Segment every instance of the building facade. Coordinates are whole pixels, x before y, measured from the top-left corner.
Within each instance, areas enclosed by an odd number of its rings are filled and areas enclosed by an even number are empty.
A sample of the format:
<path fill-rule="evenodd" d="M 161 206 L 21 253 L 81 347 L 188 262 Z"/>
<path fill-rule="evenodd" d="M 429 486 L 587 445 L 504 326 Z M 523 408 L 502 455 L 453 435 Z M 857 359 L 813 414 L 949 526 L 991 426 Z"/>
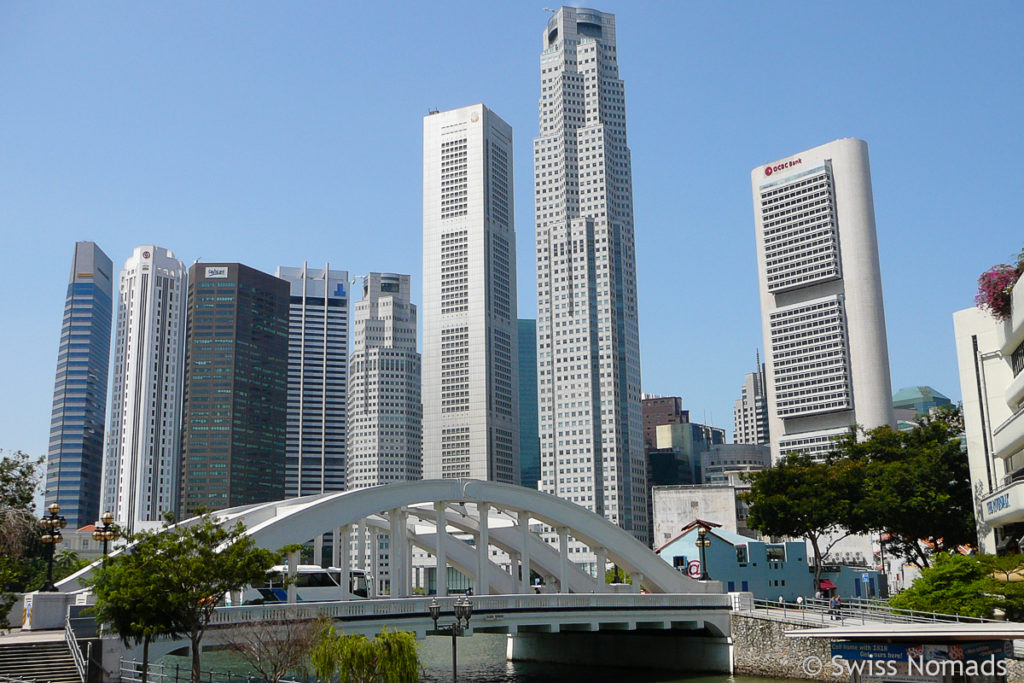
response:
<path fill-rule="evenodd" d="M 768 413 L 766 389 L 765 366 L 758 358 L 757 371 L 746 374 L 740 397 L 734 404 L 734 443 L 743 444 L 765 445 L 770 443 L 770 431 L 768 425 Z"/>
<path fill-rule="evenodd" d="M 758 167 L 751 171 L 766 370 L 769 429 L 773 460 L 795 450 L 821 457 L 830 450 L 832 440 L 856 424 L 868 429 L 884 425 L 894 426 L 884 312 L 867 144 L 847 137 Z"/>
<path fill-rule="evenodd" d="M 512 128 L 484 106 L 480 104 L 444 112 L 436 112 L 424 117 L 423 180 L 423 308 L 424 312 L 423 371 L 423 465 L 425 478 L 472 478 L 511 483 L 519 483 L 516 261 L 514 222 Z"/>
<path fill-rule="evenodd" d="M 685 424 L 689 422 L 689 410 L 682 410 L 682 398 L 673 396 L 667 397 L 644 394 L 641 401 L 643 433 L 645 453 L 657 447 L 657 428 L 664 425 L 679 424 Z"/>
<path fill-rule="evenodd" d="M 346 393 L 348 382 L 349 298 L 347 271 L 331 270 L 328 263 L 321 269 L 311 269 L 304 263 L 302 267 L 277 267 L 277 277 L 288 282 L 290 287 L 288 350 L 288 394 L 285 495 L 291 497 L 346 490 Z"/>
<path fill-rule="evenodd" d="M 153 245 L 135 247 L 120 273 L 110 413 L 107 431 L 102 508 L 114 515 L 115 522 L 130 533 L 162 524 L 166 512 L 177 513 L 180 464 L 180 437 L 187 275 L 184 264 L 167 249 Z"/>
<path fill-rule="evenodd" d="M 963 404 L 963 412 L 967 451 L 975 502 L 980 551 L 984 553 L 1016 553 L 1024 551 L 1024 287 L 1018 279 L 1011 293 L 1011 315 L 1006 321 L 998 321 L 978 308 L 960 310 L 953 315 Z"/>
<path fill-rule="evenodd" d="M 66 297 L 56 369 L 46 469 L 44 504 L 58 503 L 70 527 L 75 529 L 99 519 L 103 460 L 104 427 L 106 408 L 112 313 L 112 261 L 94 242 L 77 242 L 75 247 Z"/>
<path fill-rule="evenodd" d="M 615 16 L 593 10 L 562 7 L 551 16 L 542 35 L 539 135 L 534 141 L 537 268 L 538 278 L 538 377 L 541 455 L 541 490 L 569 500 L 605 517 L 644 541 L 648 535 L 648 508 L 641 415 L 639 334 L 630 151 L 627 143 L 624 86 L 618 75 Z M 571 559 L 594 568 L 585 547 L 571 543 Z"/>
<path fill-rule="evenodd" d="M 348 489 L 357 489 L 422 478 L 421 356 L 416 350 L 417 310 L 410 300 L 410 276 L 390 273 L 370 273 L 363 277 L 362 300 L 355 304 L 353 318 L 353 348 L 350 365 L 348 404 L 349 423 L 348 442 Z"/>
<path fill-rule="evenodd" d="M 185 378 L 183 398 L 182 463 L 179 510 L 185 515 L 202 506 L 211 510 L 284 498 L 286 432 L 287 427 L 289 284 L 283 280 L 238 263 L 196 263 L 189 269 L 186 326 Z"/>
<path fill-rule="evenodd" d="M 518 319 L 518 349 L 520 456 L 521 485 L 535 490 L 540 477 L 540 465 L 539 418 L 537 398 L 537 357 L 536 320 L 528 319 Z"/>

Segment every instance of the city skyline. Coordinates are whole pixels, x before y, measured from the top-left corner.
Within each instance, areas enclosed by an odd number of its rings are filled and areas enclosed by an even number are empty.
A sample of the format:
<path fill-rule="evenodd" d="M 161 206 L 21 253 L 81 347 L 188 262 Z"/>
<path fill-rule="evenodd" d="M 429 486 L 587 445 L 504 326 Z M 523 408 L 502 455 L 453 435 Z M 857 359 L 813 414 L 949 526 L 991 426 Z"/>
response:
<path fill-rule="evenodd" d="M 0 114 L 11 141 L 0 181 L 11 239 L 8 283 L 27 280 L 31 268 L 48 272 L 25 296 L 5 301 L 1 312 L 19 331 L 0 347 L 19 401 L 9 400 L 5 448 L 43 453 L 64 267 L 56 257 L 77 240 L 92 239 L 119 263 L 141 241 L 173 244 L 182 261 L 240 260 L 269 273 L 280 262 L 299 262 L 314 249 L 353 272 L 381 269 L 412 274 L 418 304 L 419 120 L 427 109 L 488 102 L 519 132 L 516 156 L 525 161 L 536 130 L 538 26 L 547 17 L 537 9 L 488 8 L 468 18 L 451 6 L 410 9 L 397 19 L 394 63 L 382 62 L 374 81 L 408 82 L 399 99 L 365 80 L 350 81 L 333 66 L 369 39 L 347 29 L 338 33 L 353 38 L 351 49 L 336 38 L 342 12 L 293 9 L 284 22 L 272 7 L 258 6 L 246 25 L 228 8 L 211 12 L 226 44 L 216 46 L 195 29 L 170 42 L 167 27 L 188 27 L 196 15 L 190 6 L 154 9 L 42 8 L 25 5 L 1 9 L 10 31 L 0 77 L 21 107 Z M 870 143 L 893 388 L 926 384 L 959 399 L 950 314 L 971 304 L 978 273 L 1019 250 L 1020 172 L 1007 150 L 1020 145 L 1010 113 L 1019 110 L 1020 93 L 999 79 L 997 66 L 1019 61 L 1020 7 L 943 8 L 924 14 L 907 8 L 803 6 L 733 12 L 711 7 L 691 15 L 685 42 L 648 19 L 658 5 L 592 4 L 617 16 L 629 107 L 637 217 L 637 260 L 644 392 L 680 395 L 699 421 L 728 426 L 737 385 L 760 341 L 752 217 L 744 178 L 752 165 L 840 137 L 856 136 Z M 482 42 L 489 11 L 500 17 L 508 36 L 483 42 L 494 59 L 468 69 L 441 68 L 415 33 L 441 26 Z M 791 57 L 828 49 L 828 67 L 796 58 L 791 73 L 771 75 L 779 96 L 766 95 L 755 62 L 786 57 Z M 533 243 L 522 229 L 519 249 L 520 316 L 533 317 Z M 371 24 L 375 13 L 362 7 L 345 13 L 353 28 Z M 531 224 L 532 197 L 521 192 L 516 207 L 522 227 Z M 335 104 L 342 92 L 369 102 L 359 113 Z M 314 96 L 309 76 L 288 78 L 306 70 L 325 77 L 325 94 Z M 687 299 L 688 316 L 662 315 L 681 294 Z M 532 169 L 521 161 L 514 170 L 520 187 L 529 187 Z M 693 97 L 665 108 L 661 101 L 672 88 Z M 873 54 L 862 56 L 856 38 L 871 33 Z M 268 94 L 279 104 L 258 110 L 247 103 Z M 843 83 L 824 93 L 806 82 Z M 372 198 L 373 219 L 363 213 L 361 197 Z M 221 50 L 234 50 L 242 58 L 218 59 Z M 274 239 L 275 230 L 289 230 L 289 239 Z"/>

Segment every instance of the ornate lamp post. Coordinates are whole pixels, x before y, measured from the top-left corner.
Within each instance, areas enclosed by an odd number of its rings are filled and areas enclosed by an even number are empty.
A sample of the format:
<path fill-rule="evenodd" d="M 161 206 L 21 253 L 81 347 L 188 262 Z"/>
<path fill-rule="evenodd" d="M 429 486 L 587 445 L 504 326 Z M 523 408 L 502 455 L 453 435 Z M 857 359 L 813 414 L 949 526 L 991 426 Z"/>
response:
<path fill-rule="evenodd" d="M 711 541 L 707 536 L 707 529 L 702 524 L 698 529 L 698 539 L 695 543 L 699 549 L 701 569 L 700 581 L 706 581 L 710 579 L 707 569 L 706 556 L 706 548 L 710 547 Z"/>
<path fill-rule="evenodd" d="M 428 607 L 428 612 L 434 623 L 434 631 L 429 631 L 426 635 L 444 635 L 450 632 L 452 639 L 452 651 L 453 683 L 457 683 L 457 637 L 464 636 L 469 624 L 472 613 L 473 603 L 466 597 L 455 599 L 454 606 L 455 623 L 438 626 L 438 620 L 440 616 L 440 606 L 434 597 Z"/>
<path fill-rule="evenodd" d="M 108 551 L 108 542 L 119 540 L 119 534 L 116 526 L 113 525 L 113 517 L 112 513 L 108 511 L 103 513 L 101 517 L 102 527 L 97 523 L 92 536 L 94 540 L 102 541 L 103 545 L 103 559 L 105 564 Z"/>
<path fill-rule="evenodd" d="M 40 540 L 44 543 L 49 545 L 47 580 L 40 590 L 44 592 L 55 592 L 59 589 L 54 586 L 52 575 L 56 544 L 62 542 L 63 538 L 60 530 L 66 526 L 66 521 L 64 517 L 59 515 L 60 507 L 57 503 L 53 503 L 46 508 L 50 514 L 44 515 L 39 522 L 43 528 L 43 533 Z"/>

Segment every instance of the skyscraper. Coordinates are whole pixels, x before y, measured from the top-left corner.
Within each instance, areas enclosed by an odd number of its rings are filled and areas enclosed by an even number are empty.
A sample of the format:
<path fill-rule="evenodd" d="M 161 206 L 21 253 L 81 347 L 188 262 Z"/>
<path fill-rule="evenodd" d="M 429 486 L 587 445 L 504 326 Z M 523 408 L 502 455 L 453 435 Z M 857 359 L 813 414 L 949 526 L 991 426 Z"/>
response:
<path fill-rule="evenodd" d="M 349 424 L 348 443 L 348 489 L 354 489 L 422 478 L 421 356 L 416 350 L 417 310 L 410 300 L 410 276 L 390 273 L 370 273 L 363 278 L 363 299 L 355 304 L 353 319 L 353 350 L 351 358 L 348 403 Z"/>
<path fill-rule="evenodd" d="M 106 407 L 112 312 L 112 261 L 94 242 L 77 242 L 75 248 L 67 292 L 57 361 L 46 472 L 45 504 L 58 503 L 69 525 L 74 529 L 98 520 L 103 463 L 104 422 Z"/>
<path fill-rule="evenodd" d="M 855 424 L 868 428 L 894 424 L 884 313 L 867 144 L 847 137 L 756 168 L 751 171 L 766 368 L 769 427 L 773 460 L 793 450 L 821 456 L 831 448 L 831 441 Z"/>
<path fill-rule="evenodd" d="M 609 519 L 641 539 L 647 538 L 647 497 L 641 420 L 640 365 L 630 151 L 627 145 L 624 86 L 618 75 L 615 16 L 593 10 L 563 7 L 550 18 L 544 31 L 541 58 L 540 134 L 534 141 L 538 307 L 538 368 L 542 490 L 570 500 Z"/>
<path fill-rule="evenodd" d="M 514 219 L 512 129 L 488 108 L 479 104 L 424 117 L 423 223 L 424 331 L 423 384 L 423 465 L 425 478 L 470 478 L 513 483 L 519 483 L 519 445 L 517 405 L 517 317 Z"/>
<path fill-rule="evenodd" d="M 238 263 L 195 263 L 189 270 L 186 338 L 180 509 L 184 515 L 202 506 L 213 510 L 284 498 L 288 357 L 289 283 Z"/>
<path fill-rule="evenodd" d="M 535 490 L 540 477 L 540 448 L 538 427 L 539 421 L 537 395 L 536 319 L 518 319 L 518 350 L 520 457 L 521 485 Z"/>
<path fill-rule="evenodd" d="M 756 372 L 746 374 L 740 398 L 735 401 L 734 408 L 734 443 L 743 444 L 768 445 L 770 441 L 768 422 L 768 410 L 766 392 L 765 365 L 758 359 Z"/>
<path fill-rule="evenodd" d="M 136 247 L 120 272 L 110 417 L 106 437 L 106 453 L 104 465 L 103 509 L 112 513 L 117 524 L 131 532 L 161 524 L 164 512 L 176 512 L 180 465 L 180 412 L 185 331 L 186 267 L 167 249 L 153 245 Z"/>
<path fill-rule="evenodd" d="M 348 377 L 349 296 L 347 271 L 330 270 L 328 263 L 323 269 L 311 270 L 304 263 L 301 268 L 279 267 L 276 276 L 290 283 L 288 362 L 288 402 L 285 495 L 291 497 L 345 490 L 346 456 L 346 394 Z"/>

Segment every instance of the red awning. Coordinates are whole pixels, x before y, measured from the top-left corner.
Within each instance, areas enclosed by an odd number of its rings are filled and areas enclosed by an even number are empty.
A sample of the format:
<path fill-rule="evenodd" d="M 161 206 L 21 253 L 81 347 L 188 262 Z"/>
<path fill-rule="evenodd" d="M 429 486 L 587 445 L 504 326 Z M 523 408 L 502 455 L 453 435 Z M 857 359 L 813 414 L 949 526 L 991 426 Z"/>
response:
<path fill-rule="evenodd" d="M 820 588 L 823 590 L 833 590 L 837 588 L 834 583 L 827 579 L 822 579 L 819 583 Z"/>

